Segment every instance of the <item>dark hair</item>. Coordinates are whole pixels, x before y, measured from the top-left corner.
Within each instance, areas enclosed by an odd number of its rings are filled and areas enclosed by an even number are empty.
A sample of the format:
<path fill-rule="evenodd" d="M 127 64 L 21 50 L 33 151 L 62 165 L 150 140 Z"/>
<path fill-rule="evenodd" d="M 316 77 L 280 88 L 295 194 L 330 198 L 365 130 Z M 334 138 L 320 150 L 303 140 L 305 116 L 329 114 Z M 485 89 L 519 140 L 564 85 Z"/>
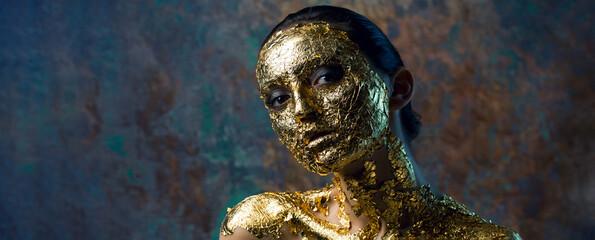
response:
<path fill-rule="evenodd" d="M 383 73 L 388 75 L 392 74 L 400 67 L 404 66 L 399 54 L 383 32 L 373 23 L 365 17 L 353 11 L 344 8 L 329 6 L 315 6 L 302 9 L 295 13 L 289 15 L 277 25 L 273 29 L 266 38 L 263 44 L 269 41 L 273 34 L 280 30 L 289 28 L 299 23 L 322 21 L 329 23 L 332 27 L 347 32 L 349 38 L 358 45 L 360 49 L 372 63 L 374 67 Z M 401 123 L 406 134 L 410 139 L 414 139 L 418 135 L 421 125 L 420 120 L 420 115 L 413 111 L 410 103 L 400 110 Z"/>

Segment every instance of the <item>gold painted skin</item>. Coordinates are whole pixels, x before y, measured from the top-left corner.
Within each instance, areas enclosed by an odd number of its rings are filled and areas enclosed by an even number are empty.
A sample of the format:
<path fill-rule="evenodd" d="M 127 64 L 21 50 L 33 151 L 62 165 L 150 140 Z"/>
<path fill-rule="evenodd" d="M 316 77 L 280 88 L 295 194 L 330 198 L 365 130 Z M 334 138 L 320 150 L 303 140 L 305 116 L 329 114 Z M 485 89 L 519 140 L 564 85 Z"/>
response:
<path fill-rule="evenodd" d="M 331 29 L 325 24 L 308 24 L 286 31 L 280 31 L 265 44 L 261 53 L 256 72 L 262 97 L 269 111 L 273 128 L 280 140 L 307 169 L 320 174 L 326 174 L 337 171 L 347 163 L 360 158 L 367 152 L 388 127 L 388 99 L 384 81 L 369 65 L 355 43 L 349 41 L 345 32 Z M 344 71 L 342 78 L 335 83 L 312 86 L 317 80 L 315 75 L 324 66 Z M 290 97 L 283 107 L 278 109 L 271 106 L 271 100 L 278 91 L 286 92 Z M 313 133 L 330 131 L 319 144 L 309 144 L 309 138 Z M 311 114 L 301 118 L 305 114 Z"/>
<path fill-rule="evenodd" d="M 341 183 L 335 176 L 335 184 L 322 189 L 305 192 L 265 193 L 247 198 L 229 211 L 222 225 L 221 235 L 231 235 L 237 227 L 242 228 L 259 238 L 267 236 L 280 237 L 282 226 L 288 225 L 291 233 L 298 234 L 305 239 L 376 239 L 380 231 L 381 219 L 386 223 L 387 229 L 381 239 L 521 239 L 512 230 L 485 221 L 448 196 L 439 199 L 432 194 L 428 186 L 418 186 L 414 172 L 401 140 L 392 135 L 388 127 L 388 102 L 387 90 L 381 77 L 373 71 L 366 58 L 344 32 L 333 28 L 322 22 L 297 25 L 293 28 L 278 32 L 264 46 L 260 56 L 257 71 L 261 94 L 269 110 L 273 127 L 279 138 L 302 164 L 312 171 L 322 174 L 338 171 L 347 164 L 357 159 L 369 159 L 373 152 L 386 145 L 388 156 L 394 175 L 392 179 L 381 183 L 376 182 L 375 161 L 364 160 L 364 172 L 359 178 L 345 177 L 344 182 L 353 195 L 345 196 L 341 189 Z M 344 209 L 347 197 L 357 203 L 351 207 L 357 216 L 363 214 L 370 219 L 369 223 L 355 233 L 350 233 L 350 220 Z M 340 204 L 337 217 L 342 225 L 337 225 L 316 217 L 313 213 L 318 211 L 325 215 L 329 214 L 328 204 L 333 188 L 338 188 L 339 194 L 333 198 Z M 320 67 L 338 66 L 343 70 L 342 78 L 321 84 L 317 74 Z M 373 200 L 380 195 L 387 206 L 382 212 Z M 308 144 L 314 133 L 321 132 L 328 134 Z"/>

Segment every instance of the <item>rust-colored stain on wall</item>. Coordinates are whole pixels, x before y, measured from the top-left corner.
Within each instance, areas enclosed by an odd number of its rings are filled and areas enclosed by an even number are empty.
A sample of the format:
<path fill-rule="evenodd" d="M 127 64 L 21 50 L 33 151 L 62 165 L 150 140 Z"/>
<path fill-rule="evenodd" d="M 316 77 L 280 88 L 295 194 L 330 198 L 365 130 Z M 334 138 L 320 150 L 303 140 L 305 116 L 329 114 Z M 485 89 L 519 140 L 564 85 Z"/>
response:
<path fill-rule="evenodd" d="M 450 1 L 430 0 L 408 1 L 275 1 L 262 0 L 210 1 L 162 1 L 128 1 L 5 1 L 0 10 L 0 239 L 216 239 L 224 211 L 248 196 L 265 191 L 304 190 L 324 186 L 330 179 L 308 172 L 294 160 L 272 131 L 265 107 L 258 96 L 254 73 L 259 47 L 269 30 L 288 14 L 318 3 L 343 6 L 367 16 L 387 34 L 418 81 L 412 107 L 422 115 L 422 133 L 413 143 L 418 163 L 431 182 L 485 218 L 514 229 L 525 239 L 595 239 L 595 151 L 594 130 L 595 88 L 593 15 L 595 4 L 589 1 Z"/>

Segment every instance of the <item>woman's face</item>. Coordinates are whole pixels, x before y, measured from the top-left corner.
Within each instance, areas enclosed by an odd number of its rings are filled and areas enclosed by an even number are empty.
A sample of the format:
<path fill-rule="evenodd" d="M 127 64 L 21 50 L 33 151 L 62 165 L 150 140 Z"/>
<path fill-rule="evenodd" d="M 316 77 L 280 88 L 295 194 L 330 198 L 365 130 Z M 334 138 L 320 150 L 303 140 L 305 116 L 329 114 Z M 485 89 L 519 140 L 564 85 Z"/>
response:
<path fill-rule="evenodd" d="M 378 145 L 379 140 L 388 128 L 388 104 L 387 91 L 383 80 L 379 74 L 372 70 L 366 58 L 359 50 L 357 45 L 349 39 L 344 31 L 331 28 L 325 22 L 302 24 L 295 27 L 277 32 L 264 46 L 260 54 L 256 72 L 261 95 L 269 112 L 273 129 L 283 144 L 287 146 L 299 162 L 311 171 L 323 174 L 339 171 L 343 166 L 372 152 Z"/>

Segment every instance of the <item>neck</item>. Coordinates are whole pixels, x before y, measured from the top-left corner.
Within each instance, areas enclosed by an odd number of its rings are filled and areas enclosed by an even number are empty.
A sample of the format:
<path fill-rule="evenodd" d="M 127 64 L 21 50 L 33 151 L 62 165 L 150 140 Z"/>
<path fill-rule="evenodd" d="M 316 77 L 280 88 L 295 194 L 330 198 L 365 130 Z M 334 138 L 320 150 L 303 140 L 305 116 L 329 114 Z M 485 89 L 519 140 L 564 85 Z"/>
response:
<path fill-rule="evenodd" d="M 361 159 L 346 166 L 340 171 L 335 174 L 335 183 L 340 189 L 342 195 L 340 199 L 343 218 L 339 212 L 339 218 L 344 222 L 360 222 L 360 224 L 352 225 L 355 229 L 360 229 L 362 220 L 369 231 L 378 233 L 382 221 L 392 226 L 406 227 L 402 222 L 409 222 L 414 216 L 402 213 L 416 208 L 414 206 L 422 201 L 410 201 L 414 198 L 419 199 L 432 194 L 428 187 L 421 188 L 427 183 L 419 181 L 419 175 L 412 163 L 411 152 L 405 143 L 398 137 L 387 131 L 376 150 Z M 352 221 L 355 217 L 359 220 Z"/>
<path fill-rule="evenodd" d="M 341 190 L 349 197 L 351 196 L 356 197 L 360 194 L 368 195 L 371 193 L 378 193 L 385 184 L 390 183 L 392 189 L 401 190 L 410 190 L 420 188 L 417 178 L 417 174 L 411 163 L 410 158 L 411 154 L 405 143 L 395 136 L 389 131 L 387 131 L 376 150 L 369 154 L 365 157 L 346 166 L 340 171 L 335 174 L 337 178 L 337 184 L 341 186 Z M 380 201 L 375 201 L 378 206 L 382 205 L 381 198 Z M 360 198 L 365 196 L 359 196 Z"/>
<path fill-rule="evenodd" d="M 400 114 L 400 111 L 391 112 L 391 118 L 397 121 L 389 121 L 390 125 L 390 129 L 394 132 L 397 133 L 397 137 L 402 140 L 403 148 L 410 163 L 414 171 L 418 186 L 429 185 L 429 182 L 425 178 L 421 172 L 413 156 L 411 146 L 411 139 L 405 133 L 400 117 L 398 117 Z M 431 188 L 432 193 L 438 197 L 440 197 L 444 194 L 436 188 Z"/>

